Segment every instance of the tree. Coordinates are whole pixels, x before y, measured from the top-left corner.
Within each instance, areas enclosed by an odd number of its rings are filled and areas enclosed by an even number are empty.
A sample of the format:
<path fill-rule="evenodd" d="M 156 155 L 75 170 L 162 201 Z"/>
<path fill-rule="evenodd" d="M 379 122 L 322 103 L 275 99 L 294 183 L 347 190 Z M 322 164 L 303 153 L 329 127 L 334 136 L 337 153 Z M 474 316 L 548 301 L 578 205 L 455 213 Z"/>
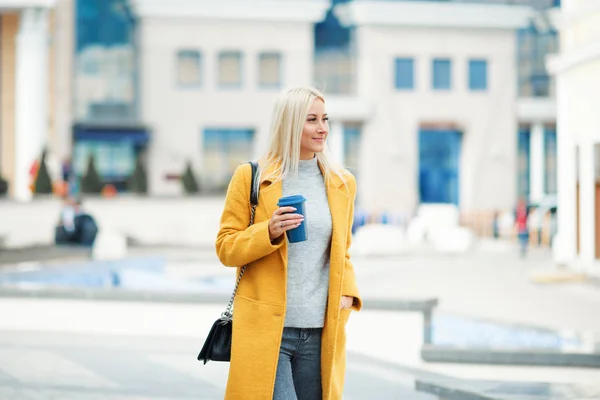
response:
<path fill-rule="evenodd" d="M 1 174 L 0 175 L 0 196 L 3 196 L 7 194 L 8 192 L 8 182 L 4 179 L 3 178 Z"/>
<path fill-rule="evenodd" d="M 182 177 L 182 181 L 184 189 L 187 194 L 196 194 L 199 190 L 199 186 L 191 166 L 191 162 L 187 161 L 185 172 Z"/>
<path fill-rule="evenodd" d="M 141 155 L 137 157 L 135 168 L 132 174 L 129 178 L 127 182 L 127 186 L 129 190 L 134 193 L 143 194 L 147 194 L 147 175 Z"/>
<path fill-rule="evenodd" d="M 95 166 L 95 162 L 93 154 L 90 154 L 88 158 L 87 168 L 85 174 L 81 180 L 81 189 L 82 193 L 95 194 L 101 194 L 103 187 L 103 183 L 97 171 Z"/>
<path fill-rule="evenodd" d="M 34 186 L 34 193 L 39 194 L 52 194 L 53 192 L 52 180 L 49 174 L 48 168 L 46 162 L 47 152 L 45 149 L 42 153 L 41 159 L 38 171 L 35 179 Z"/>

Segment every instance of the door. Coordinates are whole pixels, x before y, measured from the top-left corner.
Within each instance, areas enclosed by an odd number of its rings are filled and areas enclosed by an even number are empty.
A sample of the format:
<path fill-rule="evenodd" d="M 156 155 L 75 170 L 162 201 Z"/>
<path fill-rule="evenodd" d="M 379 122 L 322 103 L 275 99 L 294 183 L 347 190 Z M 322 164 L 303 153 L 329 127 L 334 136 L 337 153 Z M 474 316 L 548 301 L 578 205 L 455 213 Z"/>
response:
<path fill-rule="evenodd" d="M 460 152 L 462 137 L 461 132 L 454 130 L 424 130 L 422 129 L 419 134 L 419 183 L 420 199 L 421 203 L 447 203 L 459 205 L 459 172 Z"/>

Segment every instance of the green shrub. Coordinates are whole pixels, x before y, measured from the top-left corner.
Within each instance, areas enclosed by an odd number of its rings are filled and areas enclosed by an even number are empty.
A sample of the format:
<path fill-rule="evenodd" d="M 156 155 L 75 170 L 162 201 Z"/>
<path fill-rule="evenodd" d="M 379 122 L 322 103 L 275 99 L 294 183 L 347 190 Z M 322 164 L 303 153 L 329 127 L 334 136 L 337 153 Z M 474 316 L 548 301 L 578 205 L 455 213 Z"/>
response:
<path fill-rule="evenodd" d="M 133 193 L 146 194 L 148 190 L 147 185 L 147 175 L 144 164 L 141 155 L 137 157 L 135 168 L 132 174 L 129 178 L 127 182 L 127 186 L 129 191 Z"/>
<path fill-rule="evenodd" d="M 185 171 L 182 177 L 182 182 L 184 189 L 187 194 L 194 194 L 199 192 L 199 186 L 196 178 L 192 169 L 191 163 L 188 160 Z"/>
<path fill-rule="evenodd" d="M 91 194 L 100 194 L 104 186 L 102 180 L 97 171 L 93 154 L 91 154 L 88 158 L 87 168 L 85 173 L 81 180 L 81 189 L 82 193 Z"/>
<path fill-rule="evenodd" d="M 8 183 L 4 178 L 3 180 L 1 173 L 0 175 L 0 196 L 6 196 L 8 193 Z"/>
<path fill-rule="evenodd" d="M 34 184 L 34 193 L 39 194 L 52 194 L 53 192 L 52 180 L 49 174 L 48 169 L 46 162 L 47 153 L 45 149 L 42 154 L 38 171 Z"/>

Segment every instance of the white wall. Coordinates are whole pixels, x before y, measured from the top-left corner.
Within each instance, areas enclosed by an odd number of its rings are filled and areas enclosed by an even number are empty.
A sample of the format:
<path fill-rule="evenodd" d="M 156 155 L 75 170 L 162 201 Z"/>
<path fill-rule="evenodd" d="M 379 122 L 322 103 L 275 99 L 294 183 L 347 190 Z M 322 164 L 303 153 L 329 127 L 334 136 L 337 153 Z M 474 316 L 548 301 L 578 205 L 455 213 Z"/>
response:
<path fill-rule="evenodd" d="M 222 197 L 207 198 L 203 197 L 177 198 L 142 198 L 122 196 L 114 199 L 92 198 L 84 198 L 83 208 L 95 218 L 101 232 L 106 233 L 112 232 L 133 238 L 143 245 L 163 245 L 213 247 L 215 242 L 224 201 Z M 54 239 L 54 228 L 60 217 L 61 201 L 53 197 L 53 199 L 40 199 L 26 203 L 5 200 L 0 202 L 0 247 L 17 248 L 38 245 L 50 245 Z"/>
<path fill-rule="evenodd" d="M 183 18 L 149 18 L 142 19 L 140 30 L 141 83 L 142 119 L 151 129 L 151 140 L 148 157 L 150 190 L 152 194 L 176 194 L 181 192 L 180 182 L 167 182 L 163 179 L 164 173 L 182 173 L 187 157 L 192 160 L 197 172 L 202 168 L 202 149 L 201 132 L 205 127 L 242 128 L 256 129 L 256 150 L 262 152 L 266 143 L 273 104 L 281 89 L 262 89 L 258 87 L 258 54 L 264 51 L 273 51 L 282 53 L 282 67 L 283 87 L 311 83 L 313 64 L 313 24 L 297 22 L 236 21 Z M 176 81 L 176 52 L 182 49 L 195 49 L 201 51 L 202 63 L 202 82 L 199 88 L 179 87 Z M 219 89 L 217 84 L 218 52 L 237 49 L 242 52 L 243 83 L 241 89 Z"/>
<path fill-rule="evenodd" d="M 419 201 L 418 182 L 418 134 L 420 124 L 425 122 L 449 122 L 458 124 L 463 130 L 463 143 L 460 170 L 460 206 L 465 209 L 484 209 L 513 207 L 516 194 L 516 103 L 515 34 L 513 30 L 498 30 L 450 28 L 444 29 L 371 26 L 361 26 L 356 31 L 359 58 L 359 95 L 364 96 L 376 105 L 375 115 L 363 130 L 363 155 L 361 170 L 361 187 L 364 204 L 367 208 L 410 209 Z M 412 57 L 415 61 L 415 90 L 399 91 L 395 88 L 395 57 Z M 452 59 L 452 90 L 444 92 L 432 90 L 432 61 L 435 57 Z M 488 90 L 481 92 L 471 92 L 468 87 L 468 62 L 470 58 L 483 58 L 488 60 Z"/>
<path fill-rule="evenodd" d="M 600 89 L 600 6 L 596 0 L 565 0 L 560 15 L 561 53 L 549 59 L 548 67 L 551 72 L 557 75 L 558 87 L 557 98 L 558 146 L 559 150 L 558 167 L 558 241 L 555 247 L 555 259 L 558 263 L 591 269 L 600 274 L 600 270 L 595 262 L 595 163 L 594 146 L 600 144 L 600 116 L 597 106 Z M 578 256 L 576 246 L 577 233 L 575 220 L 577 206 L 575 188 L 578 179 L 580 185 L 579 222 L 580 251 Z M 579 158 L 574 157 L 578 147 Z"/>

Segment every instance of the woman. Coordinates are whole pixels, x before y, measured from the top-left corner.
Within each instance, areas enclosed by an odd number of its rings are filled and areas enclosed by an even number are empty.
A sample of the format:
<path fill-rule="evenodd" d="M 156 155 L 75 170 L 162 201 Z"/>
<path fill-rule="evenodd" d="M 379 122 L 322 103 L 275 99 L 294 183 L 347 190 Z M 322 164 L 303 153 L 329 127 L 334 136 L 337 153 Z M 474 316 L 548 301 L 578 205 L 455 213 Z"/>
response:
<path fill-rule="evenodd" d="M 352 174 L 333 166 L 326 154 L 326 139 L 329 132 L 324 96 L 313 88 L 295 88 L 283 93 L 277 102 L 272 116 L 271 143 L 268 153 L 259 162 L 259 201 L 253 225 L 249 227 L 251 168 L 249 164 L 238 167 L 229 186 L 216 244 L 217 253 L 223 265 L 239 267 L 250 264 L 241 280 L 235 300 L 231 362 L 225 399 L 337 400 L 342 398 L 345 368 L 345 325 L 352 309 L 358 311 L 363 306 L 356 286 L 354 270 L 349 258 L 356 182 Z M 308 241 L 288 245 L 285 232 L 300 226 L 303 217 L 288 207 L 278 208 L 277 203 L 281 197 L 300 193 L 306 198 Z"/>

